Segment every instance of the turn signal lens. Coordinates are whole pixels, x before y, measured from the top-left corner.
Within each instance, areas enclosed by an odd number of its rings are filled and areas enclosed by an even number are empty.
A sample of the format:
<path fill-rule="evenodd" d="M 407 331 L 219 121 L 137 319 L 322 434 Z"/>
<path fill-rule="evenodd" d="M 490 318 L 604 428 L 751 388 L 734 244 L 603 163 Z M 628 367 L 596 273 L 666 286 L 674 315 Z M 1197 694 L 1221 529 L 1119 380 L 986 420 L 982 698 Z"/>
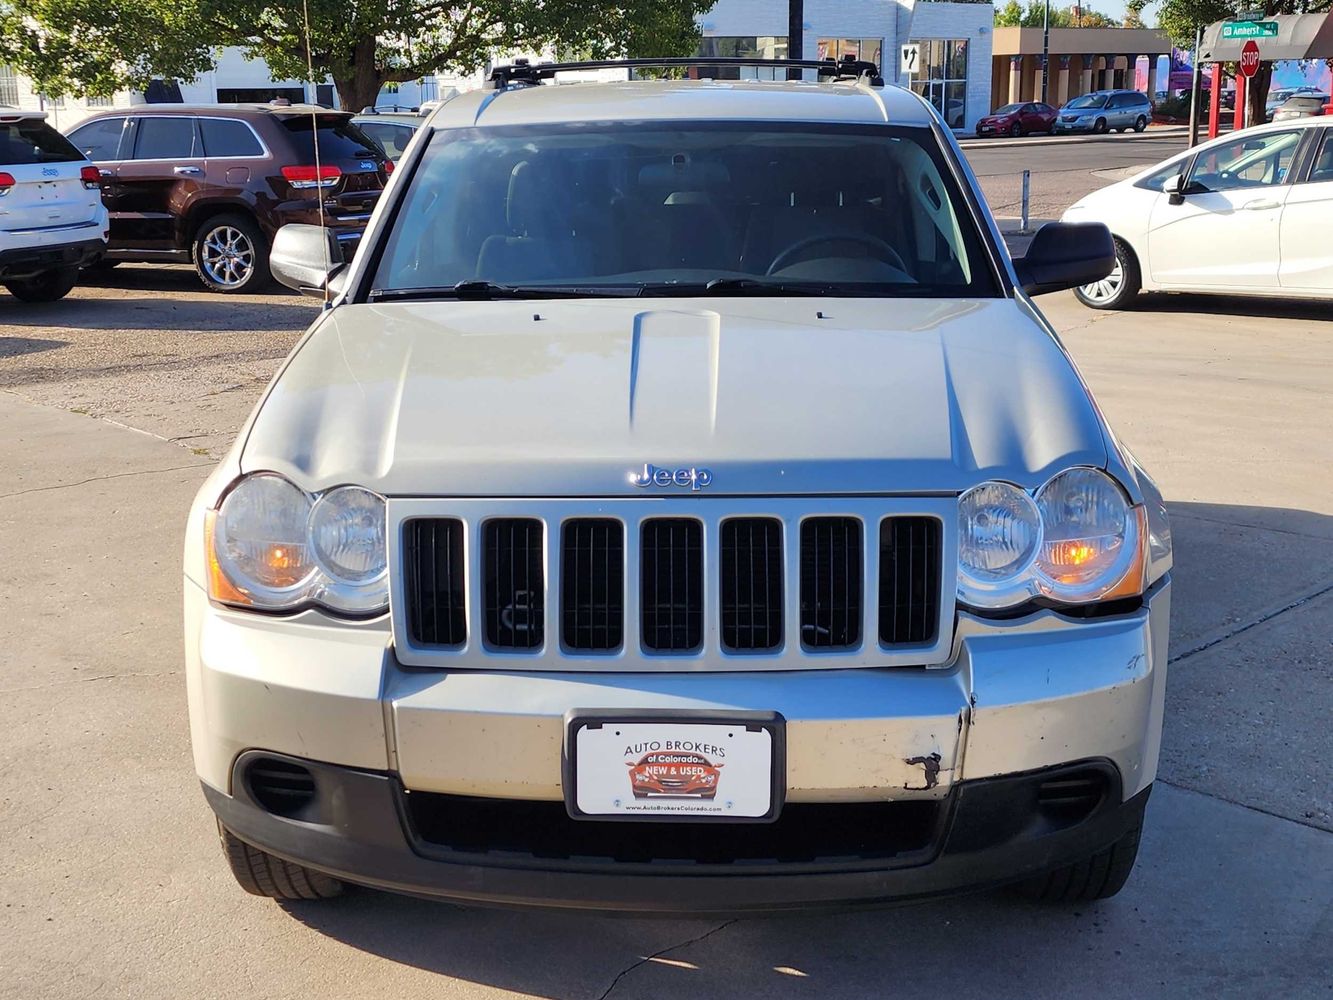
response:
<path fill-rule="evenodd" d="M 85 188 L 91 190 L 96 190 L 100 188 L 100 174 L 98 168 L 92 165 L 88 165 L 80 168 L 80 178 Z"/>
<path fill-rule="evenodd" d="M 16 181 L 11 173 L 0 171 L 0 197 L 8 194 L 10 189 L 16 185 Z"/>

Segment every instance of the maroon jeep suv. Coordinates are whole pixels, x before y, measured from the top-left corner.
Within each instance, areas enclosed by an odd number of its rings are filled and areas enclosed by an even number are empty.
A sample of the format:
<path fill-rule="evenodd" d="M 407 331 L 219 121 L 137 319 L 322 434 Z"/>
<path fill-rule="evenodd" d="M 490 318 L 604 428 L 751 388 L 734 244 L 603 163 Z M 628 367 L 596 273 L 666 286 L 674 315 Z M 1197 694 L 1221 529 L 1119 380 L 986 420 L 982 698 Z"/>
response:
<path fill-rule="evenodd" d="M 69 133 L 69 138 L 100 170 L 103 198 L 110 216 L 110 239 L 104 262 L 192 262 L 206 287 L 221 292 L 255 291 L 269 282 L 268 252 L 275 232 L 286 223 L 324 224 L 335 232 L 348 255 L 360 238 L 392 165 L 381 147 L 352 123 L 350 114 L 297 105 L 227 105 L 193 106 L 168 104 L 109 111 L 90 117 Z"/>

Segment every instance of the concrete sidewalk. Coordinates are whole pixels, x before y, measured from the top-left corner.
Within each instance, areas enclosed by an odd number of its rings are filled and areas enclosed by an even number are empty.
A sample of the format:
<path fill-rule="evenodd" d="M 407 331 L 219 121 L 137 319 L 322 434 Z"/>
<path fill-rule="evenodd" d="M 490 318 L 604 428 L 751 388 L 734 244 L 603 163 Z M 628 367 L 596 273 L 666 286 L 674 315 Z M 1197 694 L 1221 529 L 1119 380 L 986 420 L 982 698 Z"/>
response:
<path fill-rule="evenodd" d="M 996 894 L 855 914 L 705 922 L 468 910 L 361 891 L 329 905 L 282 906 L 242 894 L 225 869 L 190 760 L 181 661 L 179 567 L 185 510 L 211 462 L 178 445 L 0 391 L 0 667 L 0 998 L 498 997 L 1016 997 L 1329 996 L 1333 941 L 1333 748 L 1328 725 L 1333 651 L 1333 442 L 1308 429 L 1325 425 L 1333 386 L 1333 332 L 1316 307 L 1177 299 L 1137 313 L 1096 314 L 1063 295 L 1040 299 L 1121 435 L 1159 478 L 1171 501 L 1178 559 L 1165 744 L 1138 869 L 1116 900 L 1070 908 L 1040 908 Z"/>

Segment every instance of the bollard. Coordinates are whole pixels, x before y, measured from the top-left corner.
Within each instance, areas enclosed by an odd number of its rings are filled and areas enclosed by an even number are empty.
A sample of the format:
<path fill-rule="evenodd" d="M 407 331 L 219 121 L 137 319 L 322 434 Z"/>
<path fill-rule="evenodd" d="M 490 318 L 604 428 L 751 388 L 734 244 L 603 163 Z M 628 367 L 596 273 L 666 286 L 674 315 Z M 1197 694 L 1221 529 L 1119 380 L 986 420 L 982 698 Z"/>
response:
<path fill-rule="evenodd" d="M 1024 169 L 1022 175 L 1021 223 L 1020 232 L 1025 234 L 1029 232 L 1029 204 L 1030 182 L 1030 170 Z"/>

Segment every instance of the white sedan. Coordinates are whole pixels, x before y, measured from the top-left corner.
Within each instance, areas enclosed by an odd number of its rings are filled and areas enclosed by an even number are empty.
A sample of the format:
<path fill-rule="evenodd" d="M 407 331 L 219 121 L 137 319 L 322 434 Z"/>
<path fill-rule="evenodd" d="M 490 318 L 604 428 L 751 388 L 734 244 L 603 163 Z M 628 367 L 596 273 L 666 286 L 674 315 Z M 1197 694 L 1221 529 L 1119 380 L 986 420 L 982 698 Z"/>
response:
<path fill-rule="evenodd" d="M 1088 196 L 1066 210 L 1064 221 L 1097 221 L 1106 224 L 1115 237 L 1116 266 L 1106 279 L 1074 290 L 1081 302 L 1097 310 L 1127 308 L 1140 290 L 1324 298 L 1333 297 L 1333 118 L 1317 118 L 1259 126 L 1213 140 Z"/>

